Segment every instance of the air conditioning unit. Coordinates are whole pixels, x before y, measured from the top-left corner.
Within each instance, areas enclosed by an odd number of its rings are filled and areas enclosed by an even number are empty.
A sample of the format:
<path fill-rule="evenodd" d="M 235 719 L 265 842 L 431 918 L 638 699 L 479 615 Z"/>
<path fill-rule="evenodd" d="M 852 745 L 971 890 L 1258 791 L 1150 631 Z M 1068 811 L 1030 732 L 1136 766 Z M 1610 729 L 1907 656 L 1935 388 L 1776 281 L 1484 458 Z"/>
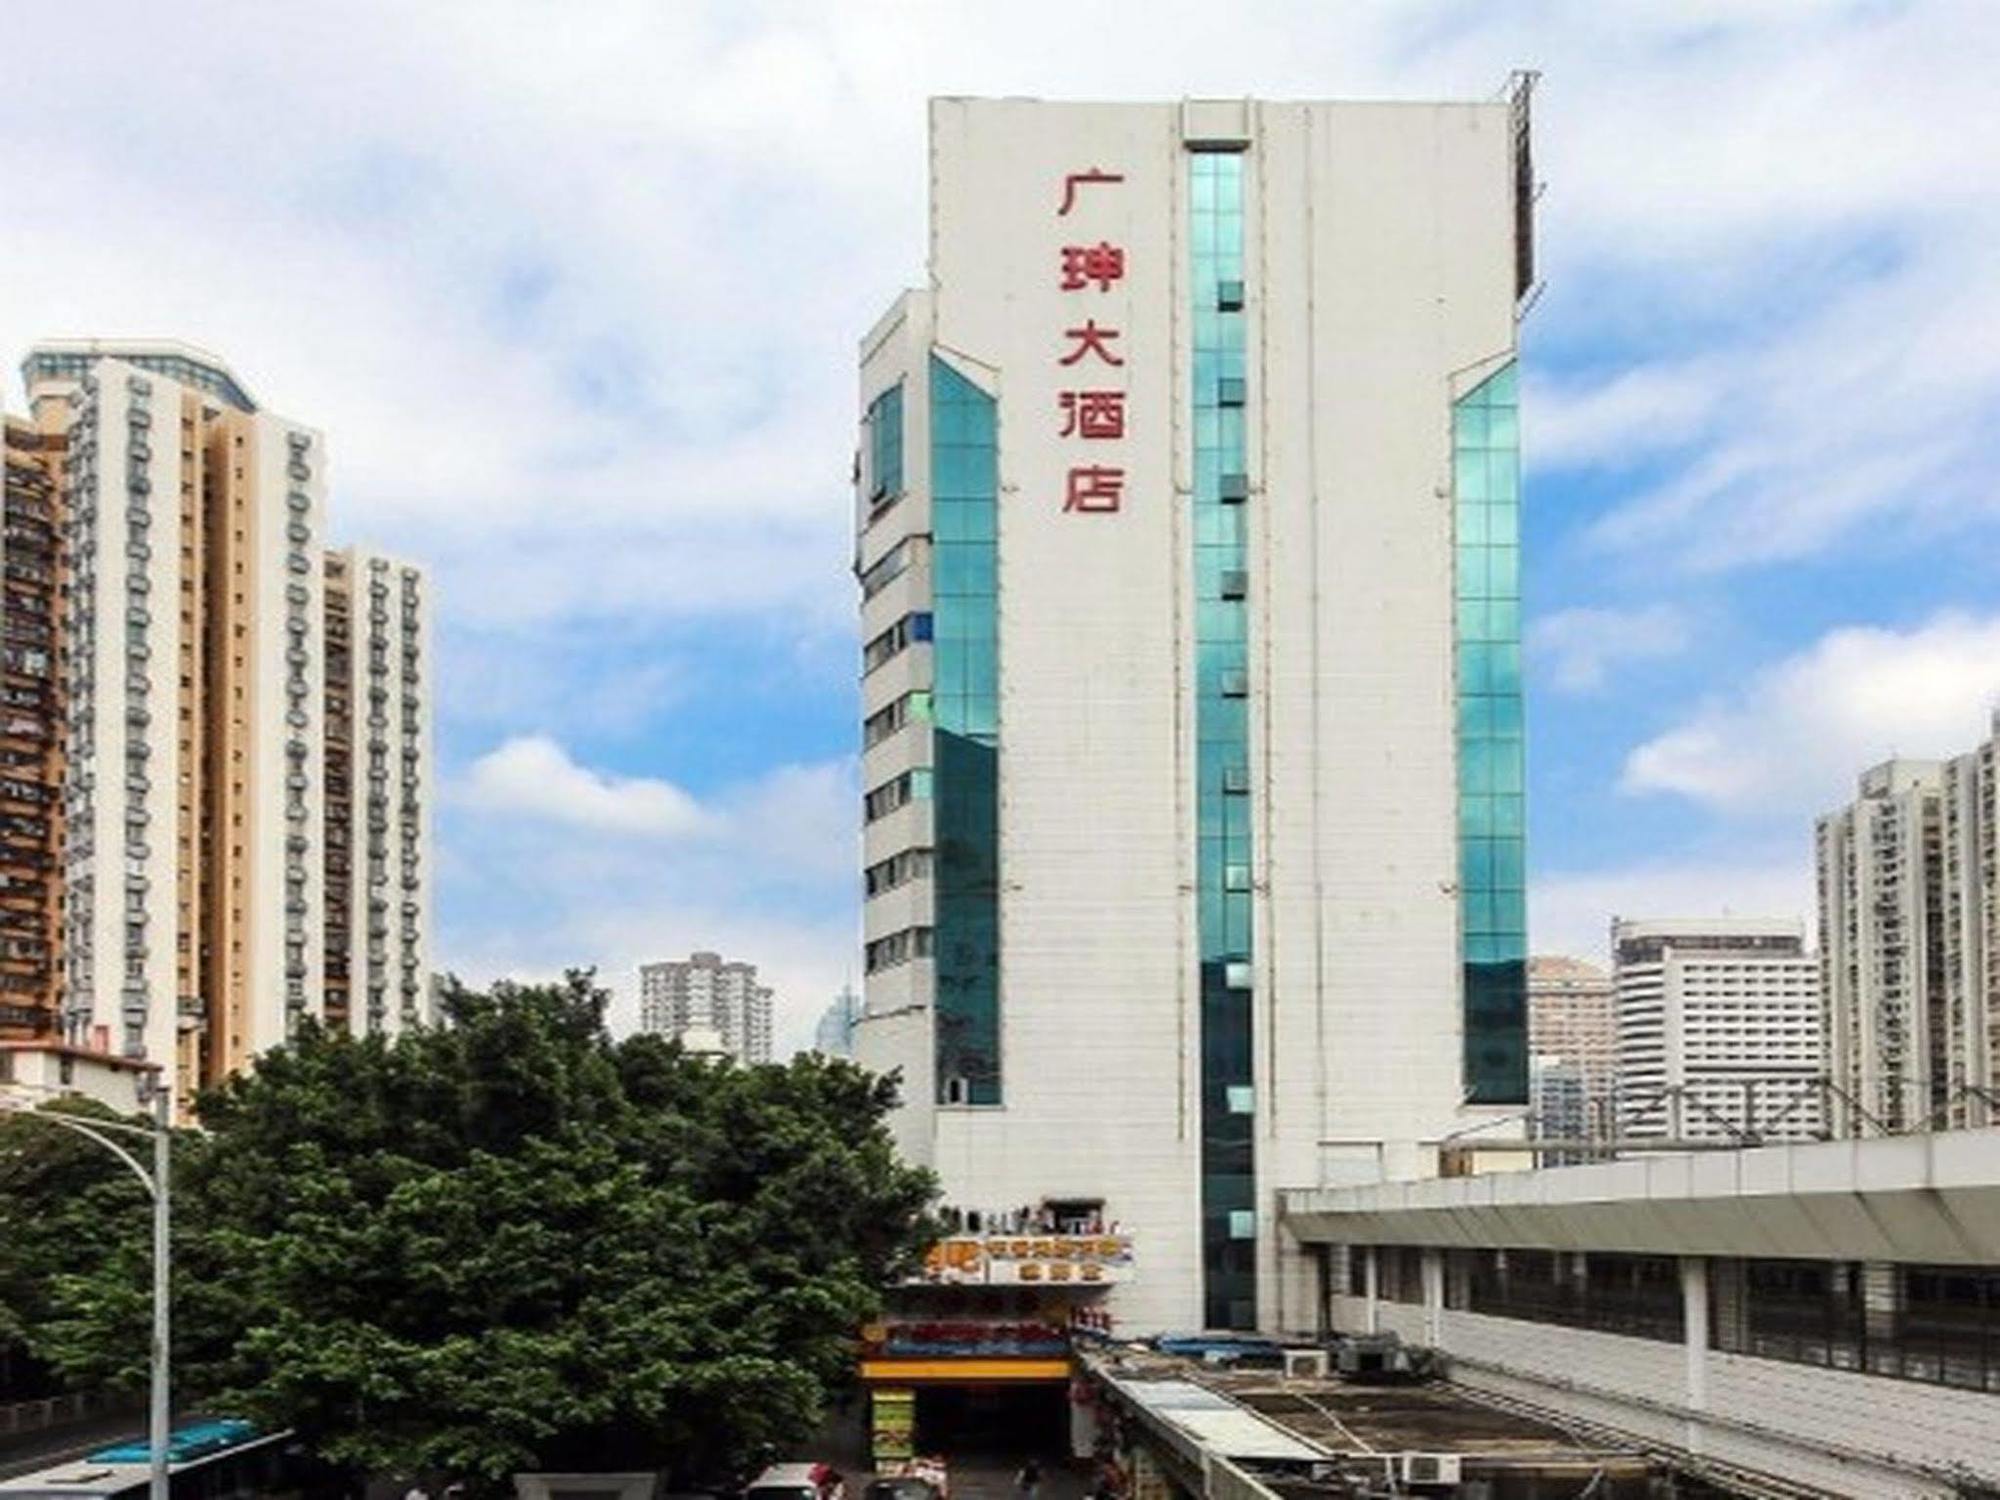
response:
<path fill-rule="evenodd" d="M 1282 1351 L 1283 1365 L 1283 1374 L 1286 1379 L 1325 1379 L 1329 1370 L 1328 1354 L 1325 1350 L 1316 1348 L 1293 1348 Z"/>
<path fill-rule="evenodd" d="M 1455 1487 L 1461 1482 L 1462 1460 L 1458 1454 L 1444 1454 L 1406 1453 L 1400 1456 L 1400 1478 L 1406 1486 L 1442 1487 Z"/>

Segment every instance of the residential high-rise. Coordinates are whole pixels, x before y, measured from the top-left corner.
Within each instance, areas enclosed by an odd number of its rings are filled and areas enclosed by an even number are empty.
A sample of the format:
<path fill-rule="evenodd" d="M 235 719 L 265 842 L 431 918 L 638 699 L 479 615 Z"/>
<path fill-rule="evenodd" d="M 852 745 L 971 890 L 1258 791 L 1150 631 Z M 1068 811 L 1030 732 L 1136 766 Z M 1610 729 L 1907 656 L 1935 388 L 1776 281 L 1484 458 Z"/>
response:
<path fill-rule="evenodd" d="M 262 409 L 223 362 L 183 344 L 148 341 L 72 341 L 37 345 L 22 367 L 38 435 L 65 448 L 55 566 L 68 579 L 67 611 L 52 625 L 67 666 L 55 688 L 64 703 L 59 1010 L 61 1039 L 74 1049 L 157 1063 L 182 1102 L 287 1037 L 302 1017 L 328 1015 L 324 980 L 328 811 L 325 801 L 324 439 L 314 430 Z"/>
<path fill-rule="evenodd" d="M 1530 1053 L 1541 1067 L 1565 1066 L 1568 1070 L 1548 1092 L 1552 1110 L 1561 1113 L 1561 1120 L 1539 1107 L 1543 1092 L 1538 1090 L 1537 1133 L 1546 1137 L 1608 1134 L 1611 1123 L 1606 1112 L 1617 1065 L 1617 1024 L 1611 976 L 1595 964 L 1564 956 L 1540 955 L 1530 958 L 1527 974 Z"/>
<path fill-rule="evenodd" d="M 862 626 L 866 1004 L 856 1044 L 865 1064 L 904 1072 L 898 1140 L 966 1208 L 1019 1205 L 1060 1222 L 1116 1221 L 1137 1259 L 1111 1296 L 1126 1327 L 1300 1326 L 1305 1278 L 1272 1217 L 1278 1186 L 1434 1172 L 1441 1135 L 1527 1102 L 1515 332 L 1532 256 L 1525 97 L 1480 104 L 932 102 L 929 281 L 895 303 L 861 344 L 856 559 Z"/>
<path fill-rule="evenodd" d="M 428 950 L 432 801 L 425 783 L 431 761 L 432 705 L 428 599 L 425 575 L 416 565 L 362 549 L 349 549 L 324 556 L 326 725 L 324 773 L 328 815 L 324 858 L 326 901 L 324 956 L 326 1007 L 329 1018 L 351 1018 L 357 1029 L 388 1031 L 430 1020 Z"/>
<path fill-rule="evenodd" d="M 60 670 L 61 597 L 66 581 L 60 542 L 63 525 L 62 473 L 66 436 L 9 418 L 4 423 L 5 476 L 0 498 L 0 572 L 4 572 L 4 643 L 0 643 L 0 1040 L 51 1040 L 58 1032 L 59 872 L 62 820 L 62 680 Z"/>
<path fill-rule="evenodd" d="M 1702 920 L 1614 921 L 1612 931 L 1619 1050 L 1615 1102 L 1623 1134 L 1633 1137 L 1723 1141 L 1808 1139 L 1821 1133 L 1825 1052 L 1819 988 L 1819 959 L 1805 949 L 1802 923 L 1786 920 L 1719 918 Z"/>
<path fill-rule="evenodd" d="M 718 1034 L 726 1052 L 744 1064 L 769 1063 L 772 1057 L 772 990 L 757 983 L 757 966 L 739 961 L 725 961 L 714 952 L 697 951 L 687 961 L 665 961 L 640 967 L 641 1030 L 676 1038 L 703 1031 Z"/>
<path fill-rule="evenodd" d="M 1990 1094 L 2000 1051 L 2000 816 L 1996 816 L 1996 755 L 2000 755 L 2000 718 L 1994 736 L 1976 750 L 1946 761 L 1896 759 L 1864 772 L 1855 801 L 1816 822 L 1817 877 L 1835 1128 L 1845 1135 L 1986 1125 L 1996 1117 Z"/>

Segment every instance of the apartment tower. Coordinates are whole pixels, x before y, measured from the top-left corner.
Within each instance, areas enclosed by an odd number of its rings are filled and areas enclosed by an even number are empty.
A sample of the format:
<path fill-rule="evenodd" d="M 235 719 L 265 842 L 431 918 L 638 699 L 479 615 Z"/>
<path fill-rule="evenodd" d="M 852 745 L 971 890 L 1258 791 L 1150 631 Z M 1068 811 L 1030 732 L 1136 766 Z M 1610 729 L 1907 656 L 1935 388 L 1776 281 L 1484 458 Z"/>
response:
<path fill-rule="evenodd" d="M 73 341 L 37 345 L 22 367 L 38 431 L 65 442 L 60 553 L 71 589 L 59 636 L 66 647 L 61 925 L 60 1035 L 75 1048 L 158 1063 L 181 1101 L 286 1038 L 304 1016 L 326 1016 L 325 588 L 325 442 L 317 431 L 261 408 L 224 363 L 184 344 L 142 341 Z"/>
<path fill-rule="evenodd" d="M 425 784 L 431 760 L 432 708 L 428 602 L 424 572 L 414 564 L 361 549 L 344 549 L 324 556 L 326 726 L 324 770 L 326 800 L 324 982 L 328 1020 L 361 1031 L 391 1031 L 431 1020 L 427 942 L 432 803 Z"/>
<path fill-rule="evenodd" d="M 2000 817 L 1996 817 L 1996 755 L 2000 755 L 2000 717 L 1993 737 L 1969 753 L 1944 761 L 1895 759 L 1863 773 L 1854 802 L 1816 821 L 1817 880 L 1835 1128 L 1845 1135 L 1988 1125 L 1997 1119 L 1991 1094 L 2000 1057 Z"/>
<path fill-rule="evenodd" d="M 1548 1075 L 1549 1088 L 1537 1092 L 1538 1133 L 1544 1136 L 1607 1134 L 1611 1123 L 1606 1114 L 1618 1058 L 1616 1007 L 1611 976 L 1597 965 L 1566 956 L 1538 955 L 1529 960 L 1527 976 L 1530 1051 L 1536 1067 Z M 1545 1095 L 1551 1108 L 1540 1107 Z"/>
<path fill-rule="evenodd" d="M 59 1035 L 60 871 L 63 766 L 61 646 L 62 594 L 66 581 L 61 540 L 64 522 L 62 471 L 66 445 L 64 433 L 8 418 L 4 422 L 5 488 L 0 493 L 0 574 L 4 574 L 4 616 L 0 616 L 0 854 L 0 1041 L 47 1042 Z"/>
<path fill-rule="evenodd" d="M 1028 1219 L 1117 1223 L 1133 1249 L 1108 1302 L 1121 1327 L 1309 1326 L 1304 1259 L 1278 1239 L 1276 1188 L 1435 1172 L 1441 1135 L 1527 1102 L 1515 316 L 1532 274 L 1525 96 L 1480 104 L 932 102 L 929 278 L 897 300 L 861 344 L 855 569 L 861 587 L 866 977 L 857 1055 L 905 1079 L 897 1137 L 961 1208 L 1023 1205 Z"/>
<path fill-rule="evenodd" d="M 640 967 L 641 1030 L 680 1039 L 705 1030 L 719 1037 L 723 1051 L 745 1065 L 771 1062 L 773 991 L 757 982 L 757 966 L 739 961 L 726 961 L 714 952 L 694 952 L 687 961 L 666 961 Z"/>

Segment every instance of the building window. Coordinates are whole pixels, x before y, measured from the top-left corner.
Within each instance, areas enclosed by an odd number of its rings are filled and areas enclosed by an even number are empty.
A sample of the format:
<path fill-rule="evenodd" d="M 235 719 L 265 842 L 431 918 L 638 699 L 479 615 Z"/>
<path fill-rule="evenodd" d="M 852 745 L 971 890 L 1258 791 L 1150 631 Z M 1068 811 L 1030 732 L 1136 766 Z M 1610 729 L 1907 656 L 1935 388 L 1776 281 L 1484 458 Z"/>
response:
<path fill-rule="evenodd" d="M 907 569 L 913 557 L 911 539 L 900 541 L 861 574 L 860 581 L 864 599 L 872 598 Z"/>
<path fill-rule="evenodd" d="M 879 395 L 869 407 L 865 418 L 867 466 L 866 477 L 868 497 L 872 505 L 885 505 L 903 494 L 903 393 L 900 381 Z"/>
<path fill-rule="evenodd" d="M 914 612 L 904 616 L 867 643 L 863 652 L 863 671 L 865 675 L 898 656 L 911 645 L 931 642 L 933 617 L 929 612 Z"/>
<path fill-rule="evenodd" d="M 918 959 L 930 957 L 933 950 L 933 929 L 929 927 L 911 927 L 888 935 L 865 945 L 865 968 L 868 973 L 874 973 Z"/>
<path fill-rule="evenodd" d="M 923 623 L 933 642 L 932 744 L 935 769 L 936 854 L 933 869 L 937 937 L 935 1074 L 941 1102 L 995 1106 L 1003 1101 L 1000 1062 L 1000 992 L 998 759 L 1000 754 L 997 550 L 997 418 L 993 399 L 935 355 L 929 365 L 934 616 Z"/>
<path fill-rule="evenodd" d="M 1200 1047 L 1204 1322 L 1214 1328 L 1254 1327 L 1256 1296 L 1255 1248 L 1232 1233 L 1239 1216 L 1255 1208 L 1254 1115 L 1236 1109 L 1237 1090 L 1251 1086 L 1252 1008 L 1245 1002 L 1252 975 L 1252 898 L 1247 876 L 1254 863 L 1250 801 L 1233 790 L 1234 774 L 1248 763 L 1248 557 L 1245 507 L 1222 478 L 1246 475 L 1247 331 L 1243 312 L 1245 156 L 1238 152 L 1198 151 L 1188 155 L 1193 358 L 1200 377 L 1190 383 L 1191 427 L 1194 434 L 1191 538 L 1197 595 L 1195 615 L 1197 859 L 1197 935 L 1201 962 Z"/>
<path fill-rule="evenodd" d="M 1554 1324 L 1676 1343 L 1684 1338 L 1684 1308 L 1677 1259 L 1671 1256 L 1568 1252 L 1513 1248 L 1496 1250 L 1452 1250 L 1446 1256 L 1446 1305 L 1498 1317 Z"/>
<path fill-rule="evenodd" d="M 1460 817 L 1460 902 L 1465 1052 L 1463 1066 L 1470 1103 L 1526 1103 L 1527 1099 L 1524 801 L 1524 745 L 1520 666 L 1519 455 L 1515 366 L 1510 362 L 1453 405 L 1458 743 Z"/>
<path fill-rule="evenodd" d="M 1859 1263 L 1781 1259 L 1717 1260 L 1710 1262 L 1711 1342 L 1715 1348 L 1728 1352 L 1854 1370 L 1864 1368 L 1865 1334 L 1863 1269 Z"/>
<path fill-rule="evenodd" d="M 1378 1296 L 1383 1300 L 1405 1304 L 1421 1305 L 1424 1300 L 1422 1268 L 1422 1249 L 1414 1246 L 1387 1246 L 1375 1248 Z"/>

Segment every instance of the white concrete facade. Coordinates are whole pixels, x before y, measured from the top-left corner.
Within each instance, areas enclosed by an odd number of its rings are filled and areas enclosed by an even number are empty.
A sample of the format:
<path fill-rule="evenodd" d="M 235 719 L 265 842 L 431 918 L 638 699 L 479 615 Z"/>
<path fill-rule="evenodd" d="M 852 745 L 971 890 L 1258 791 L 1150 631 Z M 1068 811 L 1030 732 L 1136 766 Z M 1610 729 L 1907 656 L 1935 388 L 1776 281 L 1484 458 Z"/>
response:
<path fill-rule="evenodd" d="M 871 962 L 856 1051 L 866 1066 L 902 1069 L 906 1102 L 893 1127 L 905 1152 L 938 1171 L 950 1203 L 1003 1206 L 1094 1200 L 1134 1238 L 1138 1270 L 1110 1303 L 1125 1330 L 1201 1326 L 1203 1303 L 1203 1007 L 1196 882 L 1198 829 L 1189 162 L 1198 149 L 1237 152 L 1243 162 L 1248 780 L 1255 853 L 1243 875 L 1255 935 L 1245 985 L 1252 1043 L 1242 1107 L 1252 1117 L 1256 1322 L 1275 1326 L 1304 1283 L 1273 1215 L 1279 1186 L 1434 1172 L 1436 1138 L 1465 1121 L 1454 680 L 1452 402 L 1513 359 L 1516 331 L 1515 115 L 1508 104 L 1083 104 L 947 99 L 932 103 L 930 289 L 904 295 L 862 343 L 861 409 L 900 384 L 902 493 L 879 495 L 863 456 L 857 542 L 863 642 L 876 642 L 934 598 L 931 359 L 993 398 L 997 408 L 999 1103 L 960 1103 L 935 1069 L 937 955 L 895 947 L 896 934 L 932 930 L 937 886 L 928 870 L 874 893 L 863 916 Z M 865 867 L 943 843 L 926 790 L 902 805 L 888 794 L 908 776 L 929 787 L 932 738 L 920 719 L 865 746 Z M 1059 440 L 1063 393 L 1081 384 L 1124 393 L 1123 439 L 1099 452 Z M 863 678 L 863 717 L 934 690 L 932 646 L 915 646 L 871 663 Z M 1066 509 L 1070 470 L 1097 458 L 1123 469 L 1123 503 L 1114 514 Z M 1065 245 L 1102 243 L 1124 251 L 1114 284 L 1065 290 L 1057 274 Z M 1084 320 L 1117 330 L 1119 362 L 1061 363 Z"/>
<path fill-rule="evenodd" d="M 1851 1327 L 1850 1369 L 1731 1350 L 1714 1320 L 1731 1312 L 1730 1269 L 1743 1263 L 1947 1268 L 1985 1274 L 2000 1263 L 2000 1130 L 1979 1130 L 1666 1156 L 1543 1171 L 1285 1194 L 1284 1213 L 1294 1234 L 1330 1251 L 1326 1314 L 1339 1330 L 1387 1329 L 1450 1355 L 1450 1379 L 1715 1464 L 1773 1478 L 1807 1493 L 1858 1499 L 1955 1496 L 1954 1483 L 2000 1484 L 2000 1436 L 1992 1381 L 1982 1390 L 1881 1373 L 1872 1347 L 1911 1337 L 1868 1279 L 1866 1314 Z M 1451 1287 L 1448 1256 L 1500 1247 L 1572 1257 L 1641 1255 L 1671 1258 L 1680 1294 L 1680 1331 L 1649 1338 L 1471 1309 Z M 1421 1258 L 1422 1273 L 1410 1288 L 1382 1273 L 1386 1247 Z"/>
<path fill-rule="evenodd" d="M 1730 1142 L 1749 1138 L 1810 1139 L 1824 1119 L 1822 1080 L 1825 1055 L 1819 960 L 1805 949 L 1802 924 L 1787 920 L 1722 918 L 1697 920 L 1615 921 L 1612 934 L 1618 1037 L 1617 1105 L 1622 1131 L 1630 1136 Z"/>

